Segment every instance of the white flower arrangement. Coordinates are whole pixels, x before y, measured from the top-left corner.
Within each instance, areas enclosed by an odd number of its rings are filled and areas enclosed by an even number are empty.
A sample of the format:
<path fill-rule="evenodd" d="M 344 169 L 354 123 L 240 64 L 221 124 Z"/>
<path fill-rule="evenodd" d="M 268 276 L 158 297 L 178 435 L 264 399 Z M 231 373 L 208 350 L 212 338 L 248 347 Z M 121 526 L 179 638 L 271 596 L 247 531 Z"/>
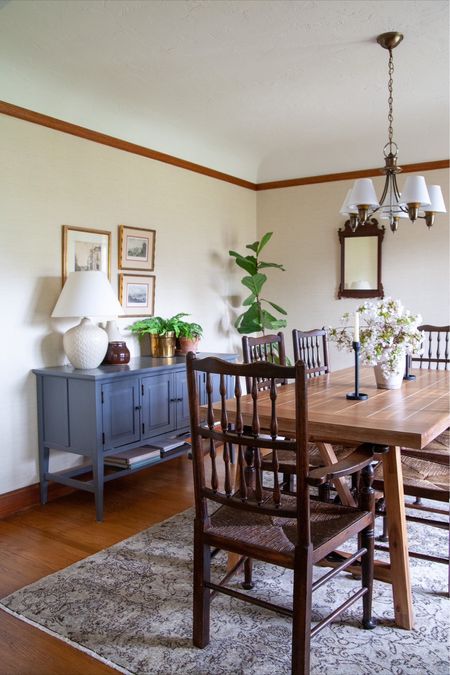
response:
<path fill-rule="evenodd" d="M 383 373 L 387 376 L 399 370 L 403 366 L 402 361 L 408 353 L 420 354 L 423 334 L 418 328 L 422 321 L 422 317 L 418 314 L 414 315 L 410 311 L 405 309 L 400 301 L 390 298 L 386 298 L 377 302 L 365 302 L 356 309 L 365 324 L 360 327 L 360 356 L 362 365 L 381 365 Z M 354 331 L 347 325 L 340 328 L 334 328 L 330 327 L 328 331 L 330 340 L 336 343 L 339 350 L 353 351 Z M 350 316 L 348 312 L 342 316 L 342 322 L 348 323 Z"/>

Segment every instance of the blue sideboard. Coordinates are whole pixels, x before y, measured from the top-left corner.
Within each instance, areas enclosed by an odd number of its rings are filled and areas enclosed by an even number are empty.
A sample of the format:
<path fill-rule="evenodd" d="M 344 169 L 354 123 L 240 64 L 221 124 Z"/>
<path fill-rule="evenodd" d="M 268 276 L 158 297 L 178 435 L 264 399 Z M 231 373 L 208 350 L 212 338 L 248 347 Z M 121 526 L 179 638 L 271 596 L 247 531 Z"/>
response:
<path fill-rule="evenodd" d="M 162 358 L 140 357 L 132 359 L 128 365 L 104 365 L 92 370 L 77 370 L 70 366 L 53 367 L 33 370 L 37 378 L 40 495 L 42 505 L 47 502 L 49 480 L 73 487 L 94 493 L 97 521 L 103 520 L 103 495 L 105 482 L 137 471 L 141 468 L 115 469 L 105 475 L 104 456 L 146 445 L 169 434 L 176 435 L 189 431 L 189 407 L 185 357 Z M 49 471 L 50 449 L 58 450 L 88 457 L 91 463 L 54 473 Z M 198 357 L 213 356 L 230 361 L 236 361 L 236 354 L 199 354 Z M 201 400 L 205 400 L 204 374 L 199 374 L 199 388 Z M 92 480 L 81 480 L 76 477 L 86 473 L 90 468 L 93 475 Z M 166 461 L 182 454 L 184 450 L 159 460 Z"/>

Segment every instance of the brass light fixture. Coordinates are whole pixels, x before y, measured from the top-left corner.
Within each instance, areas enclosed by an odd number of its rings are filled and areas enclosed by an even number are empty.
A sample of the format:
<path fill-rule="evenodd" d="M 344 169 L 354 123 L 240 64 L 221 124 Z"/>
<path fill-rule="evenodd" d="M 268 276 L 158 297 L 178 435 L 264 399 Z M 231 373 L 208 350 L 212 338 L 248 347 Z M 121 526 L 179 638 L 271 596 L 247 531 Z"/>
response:
<path fill-rule="evenodd" d="M 401 193 L 397 183 L 397 174 L 403 170 L 397 164 L 398 148 L 393 139 L 393 77 L 394 67 L 392 51 L 403 41 L 403 35 L 398 32 L 386 32 L 377 37 L 378 44 L 389 52 L 388 70 L 389 74 L 388 87 L 388 140 L 383 149 L 385 165 L 380 171 L 386 176 L 383 192 L 378 202 L 372 180 L 368 178 L 357 179 L 352 188 L 348 192 L 341 208 L 340 213 L 349 217 L 351 230 L 355 231 L 358 225 L 364 225 L 376 212 L 381 219 L 389 220 L 391 231 L 395 232 L 398 228 L 400 218 L 409 218 L 413 222 L 418 218 L 423 218 L 429 229 L 433 225 L 435 213 L 445 213 L 446 209 L 440 186 L 436 185 L 427 186 L 423 176 L 408 176 Z"/>

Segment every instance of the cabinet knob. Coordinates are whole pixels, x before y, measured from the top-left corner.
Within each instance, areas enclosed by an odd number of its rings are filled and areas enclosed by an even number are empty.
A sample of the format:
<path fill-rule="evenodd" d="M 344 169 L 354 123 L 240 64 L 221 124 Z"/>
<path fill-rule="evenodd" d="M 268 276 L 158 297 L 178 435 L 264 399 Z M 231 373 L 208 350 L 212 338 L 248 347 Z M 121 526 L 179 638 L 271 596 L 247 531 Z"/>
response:
<path fill-rule="evenodd" d="M 135 410 L 141 410 L 141 407 L 143 406 L 137 405 L 139 406 L 135 406 Z"/>

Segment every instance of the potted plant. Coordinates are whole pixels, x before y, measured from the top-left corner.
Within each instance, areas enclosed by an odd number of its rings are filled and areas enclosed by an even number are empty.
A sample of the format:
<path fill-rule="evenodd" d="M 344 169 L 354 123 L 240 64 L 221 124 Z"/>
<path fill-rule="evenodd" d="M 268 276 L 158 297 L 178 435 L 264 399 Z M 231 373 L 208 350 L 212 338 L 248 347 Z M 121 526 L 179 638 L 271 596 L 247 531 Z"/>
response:
<path fill-rule="evenodd" d="M 285 271 L 284 265 L 260 260 L 260 254 L 271 238 L 273 233 L 268 231 L 260 240 L 245 246 L 255 254 L 244 256 L 232 250 L 229 251 L 229 255 L 235 258 L 236 264 L 248 274 L 240 280 L 250 294 L 242 303 L 248 309 L 238 316 L 234 324 L 240 334 L 249 334 L 261 331 L 264 336 L 266 329 L 275 330 L 286 327 L 287 323 L 286 319 L 278 319 L 262 305 L 268 305 L 279 314 L 286 316 L 287 312 L 280 306 L 262 297 L 262 289 L 267 280 L 267 275 L 261 271 L 268 268 L 275 268 L 281 271 Z"/>
<path fill-rule="evenodd" d="M 366 302 L 359 306 L 356 311 L 364 322 L 361 326 L 359 334 L 361 364 L 374 366 L 377 388 L 390 389 L 400 388 L 405 370 L 405 355 L 412 353 L 420 354 L 423 333 L 417 329 L 422 320 L 422 316 L 412 314 L 404 308 L 400 301 L 388 298 L 375 302 Z M 353 351 L 354 331 L 347 326 L 329 329 L 329 338 L 336 343 L 337 347 L 342 350 Z M 348 323 L 350 313 L 345 313 L 342 318 L 344 322 Z"/>
<path fill-rule="evenodd" d="M 132 333 L 136 334 L 141 338 L 148 334 L 150 341 L 150 354 L 154 357 L 173 357 L 175 353 L 176 343 L 176 339 L 179 334 L 180 326 L 183 322 L 182 317 L 189 315 L 186 313 L 179 313 L 167 319 L 157 316 L 151 317 L 137 321 L 129 327 Z"/>
<path fill-rule="evenodd" d="M 179 325 L 179 329 L 177 339 L 177 353 L 182 354 L 186 354 L 190 351 L 194 352 L 198 351 L 198 344 L 203 334 L 203 327 L 197 323 L 181 321 Z"/>

